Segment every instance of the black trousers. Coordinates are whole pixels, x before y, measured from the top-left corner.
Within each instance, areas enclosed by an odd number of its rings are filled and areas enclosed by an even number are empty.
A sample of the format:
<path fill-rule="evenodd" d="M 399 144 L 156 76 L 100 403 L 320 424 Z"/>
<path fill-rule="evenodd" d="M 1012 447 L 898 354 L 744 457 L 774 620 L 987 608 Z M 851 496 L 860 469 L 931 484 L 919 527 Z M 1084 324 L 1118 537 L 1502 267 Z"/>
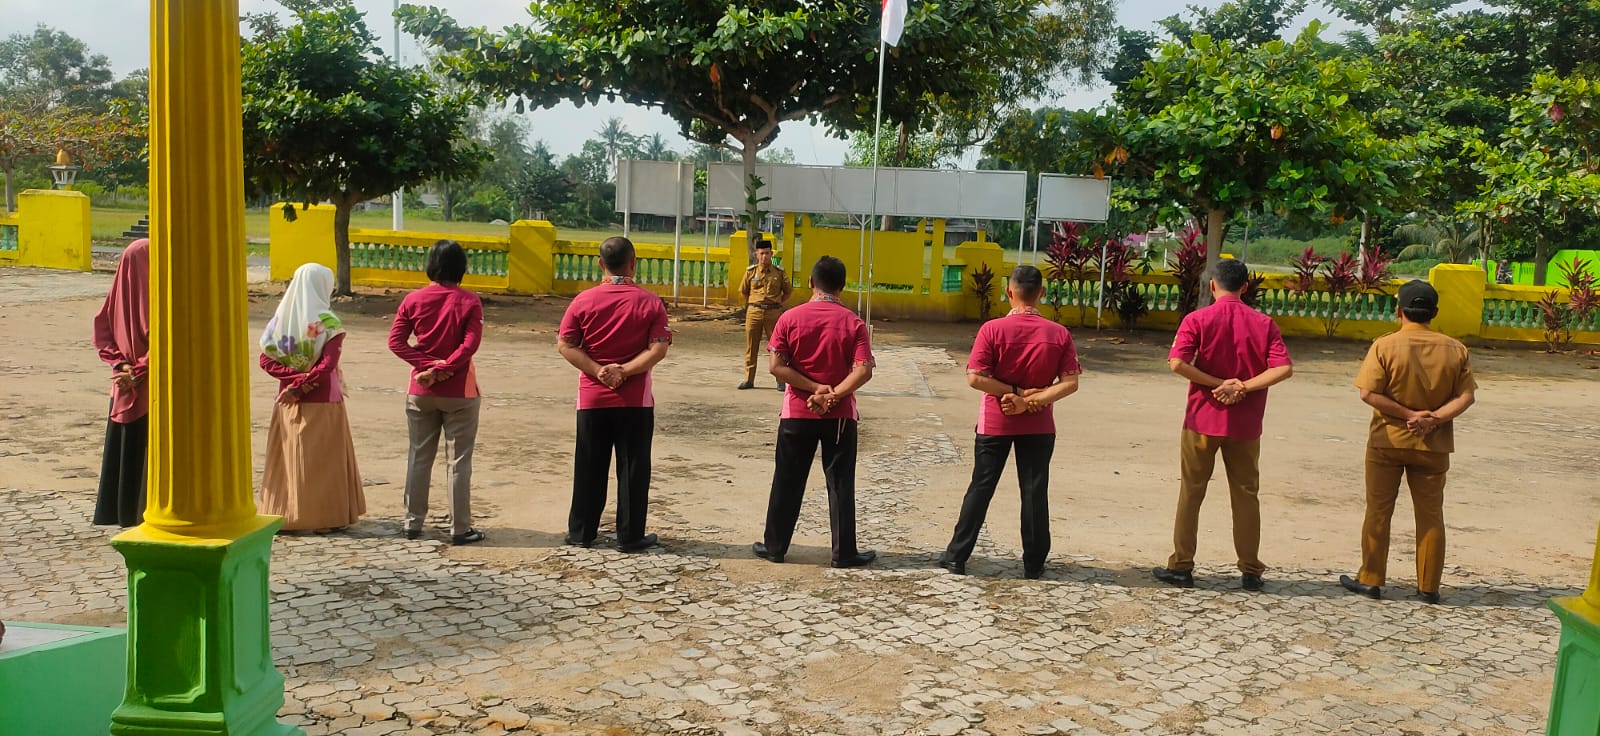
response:
<path fill-rule="evenodd" d="M 787 554 L 799 516 L 812 462 L 820 444 L 823 470 L 827 486 L 833 561 L 851 558 L 858 553 L 855 511 L 855 472 L 857 456 L 857 421 L 849 419 L 781 419 L 777 437 L 775 467 L 765 526 L 764 543 L 771 552 L 778 555 Z"/>
<path fill-rule="evenodd" d="M 142 523 L 146 502 L 146 473 L 148 421 L 147 416 L 126 424 L 108 420 L 98 492 L 92 523 L 99 525 L 137 526 Z"/>
<path fill-rule="evenodd" d="M 617 497 L 616 531 L 619 545 L 634 542 L 644 537 L 651 471 L 651 447 L 653 436 L 653 408 L 629 408 L 579 409 L 576 414 L 576 444 L 572 502 L 568 525 L 568 537 L 587 543 L 595 541 L 607 496 L 608 478 L 613 452 L 616 459 Z"/>
<path fill-rule="evenodd" d="M 1031 571 L 1042 568 L 1051 548 L 1048 500 L 1049 470 L 1055 444 L 1055 434 L 998 436 L 978 434 L 975 440 L 973 473 L 951 541 L 947 548 L 946 559 L 965 563 L 972 554 L 1005 464 L 1014 445 L 1016 450 L 1016 466 L 1021 492 L 1021 530 L 1024 568 Z"/>

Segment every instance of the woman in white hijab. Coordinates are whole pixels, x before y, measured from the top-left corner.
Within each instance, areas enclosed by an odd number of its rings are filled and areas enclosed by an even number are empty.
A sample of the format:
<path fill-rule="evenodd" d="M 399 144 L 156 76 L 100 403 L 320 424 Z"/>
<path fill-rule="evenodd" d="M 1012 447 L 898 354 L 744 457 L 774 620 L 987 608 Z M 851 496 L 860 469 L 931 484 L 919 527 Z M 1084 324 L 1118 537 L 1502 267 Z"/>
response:
<path fill-rule="evenodd" d="M 335 284 L 332 270 L 312 262 L 297 269 L 274 315 L 261 335 L 261 369 L 281 381 L 271 420 L 258 507 L 261 513 L 285 516 L 285 531 L 330 531 L 353 525 L 366 511 L 364 495 L 343 399 L 339 362 L 345 334 L 340 320 L 331 310 L 330 298 Z"/>

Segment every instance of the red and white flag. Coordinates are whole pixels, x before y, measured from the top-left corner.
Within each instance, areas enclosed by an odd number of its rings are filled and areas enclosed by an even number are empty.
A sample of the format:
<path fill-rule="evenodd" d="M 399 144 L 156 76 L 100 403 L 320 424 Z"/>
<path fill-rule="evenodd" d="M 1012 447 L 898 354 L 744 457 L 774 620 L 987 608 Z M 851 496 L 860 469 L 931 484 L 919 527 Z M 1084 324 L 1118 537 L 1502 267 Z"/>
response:
<path fill-rule="evenodd" d="M 884 44 L 891 46 L 896 46 L 901 37 L 904 27 L 907 5 L 906 0 L 883 0 L 882 10 L 881 39 Z"/>

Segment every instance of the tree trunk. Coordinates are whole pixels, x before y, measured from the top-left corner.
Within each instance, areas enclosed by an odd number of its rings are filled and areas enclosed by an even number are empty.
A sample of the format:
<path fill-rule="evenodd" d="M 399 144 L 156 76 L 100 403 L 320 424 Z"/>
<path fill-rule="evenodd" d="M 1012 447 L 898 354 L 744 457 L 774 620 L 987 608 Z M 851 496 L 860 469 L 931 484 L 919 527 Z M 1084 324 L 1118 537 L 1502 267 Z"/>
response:
<path fill-rule="evenodd" d="M 746 200 L 747 265 L 755 262 L 754 255 L 754 244 L 761 227 L 758 197 L 758 191 L 753 188 L 754 180 L 756 176 L 757 154 L 758 154 L 756 142 L 753 138 L 742 140 L 742 159 Z"/>
<path fill-rule="evenodd" d="M 351 265 L 349 235 L 349 228 L 351 213 L 355 202 L 348 195 L 335 199 L 334 241 L 336 252 L 336 295 L 345 296 L 353 295 L 351 280 Z"/>
<path fill-rule="evenodd" d="M 3 169 L 4 185 L 4 202 L 6 211 L 11 212 L 15 212 L 17 208 L 13 177 L 13 169 L 9 166 Z"/>
<path fill-rule="evenodd" d="M 1546 286 L 1550 254 L 1546 238 L 1541 235 L 1536 237 L 1534 263 L 1534 286 Z"/>
<path fill-rule="evenodd" d="M 454 190 L 453 186 L 449 181 L 441 183 L 441 216 L 444 222 L 453 222 Z"/>
<path fill-rule="evenodd" d="M 1373 220 L 1372 215 L 1367 212 L 1363 212 L 1358 251 L 1358 261 L 1364 268 L 1366 255 L 1370 246 L 1370 242 Z"/>
<path fill-rule="evenodd" d="M 1206 271 L 1201 278 L 1201 287 L 1199 291 L 1198 306 L 1203 307 L 1212 303 L 1210 291 L 1205 285 L 1220 258 L 1228 213 L 1219 209 L 1208 209 L 1207 213 L 1206 230 Z"/>

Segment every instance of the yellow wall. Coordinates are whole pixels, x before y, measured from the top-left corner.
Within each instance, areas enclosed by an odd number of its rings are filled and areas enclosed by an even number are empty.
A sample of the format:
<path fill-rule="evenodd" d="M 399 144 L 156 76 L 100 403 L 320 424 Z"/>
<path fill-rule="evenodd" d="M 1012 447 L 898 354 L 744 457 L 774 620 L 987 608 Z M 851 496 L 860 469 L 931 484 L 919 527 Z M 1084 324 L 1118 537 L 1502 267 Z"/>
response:
<path fill-rule="evenodd" d="M 18 210 L 0 222 L 18 225 L 19 250 L 2 259 L 22 266 L 88 271 L 92 268 L 90 200 L 80 192 L 47 190 L 24 190 L 18 196 Z"/>
<path fill-rule="evenodd" d="M 335 208 L 331 205 L 295 206 L 296 219 L 291 222 L 284 219 L 285 204 L 272 205 L 269 211 L 270 279 L 277 281 L 288 281 L 298 267 L 307 263 L 319 263 L 331 269 L 337 268 L 333 238 Z"/>

